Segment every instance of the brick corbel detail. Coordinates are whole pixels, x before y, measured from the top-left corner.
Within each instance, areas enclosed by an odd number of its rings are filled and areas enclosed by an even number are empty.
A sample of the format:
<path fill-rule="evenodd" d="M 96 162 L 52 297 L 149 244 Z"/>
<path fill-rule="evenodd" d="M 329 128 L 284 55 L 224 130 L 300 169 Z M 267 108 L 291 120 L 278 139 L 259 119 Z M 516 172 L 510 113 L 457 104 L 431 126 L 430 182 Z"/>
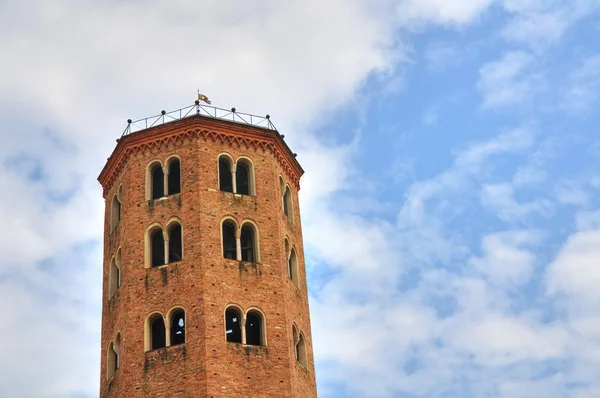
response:
<path fill-rule="evenodd" d="M 282 152 L 272 140 L 252 139 L 241 137 L 234 134 L 219 132 L 203 129 L 195 129 L 174 133 L 168 136 L 142 142 L 138 144 L 131 144 L 127 145 L 117 162 L 110 172 L 103 187 L 103 193 L 105 197 L 120 174 L 124 167 L 129 157 L 138 153 L 169 145 L 175 145 L 178 143 L 182 143 L 186 140 L 190 140 L 201 138 L 205 140 L 219 141 L 223 143 L 235 144 L 241 147 L 260 149 L 271 152 L 292 182 L 298 191 L 300 187 L 299 183 L 300 177 L 290 165 L 288 161 Z"/>

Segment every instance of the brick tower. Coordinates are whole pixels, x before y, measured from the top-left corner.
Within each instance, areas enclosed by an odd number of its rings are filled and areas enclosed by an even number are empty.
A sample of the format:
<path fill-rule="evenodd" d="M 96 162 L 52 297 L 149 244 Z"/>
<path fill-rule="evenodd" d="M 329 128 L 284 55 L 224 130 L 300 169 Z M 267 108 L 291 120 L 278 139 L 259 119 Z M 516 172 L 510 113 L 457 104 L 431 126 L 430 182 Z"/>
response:
<path fill-rule="evenodd" d="M 316 388 L 298 194 L 302 168 L 267 116 L 261 117 L 207 106 L 197 101 L 194 106 L 129 123 L 99 176 L 106 204 L 104 242 L 100 397 L 316 397 Z"/>

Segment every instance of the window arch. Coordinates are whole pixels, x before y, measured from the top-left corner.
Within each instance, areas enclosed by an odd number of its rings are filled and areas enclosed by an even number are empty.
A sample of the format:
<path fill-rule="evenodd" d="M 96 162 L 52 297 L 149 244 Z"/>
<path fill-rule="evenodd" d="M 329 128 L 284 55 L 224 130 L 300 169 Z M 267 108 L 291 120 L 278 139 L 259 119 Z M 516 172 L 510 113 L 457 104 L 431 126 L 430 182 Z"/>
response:
<path fill-rule="evenodd" d="M 295 344 L 296 358 L 299 363 L 304 367 L 307 368 L 306 347 L 304 335 L 301 331 Z"/>
<path fill-rule="evenodd" d="M 165 264 L 165 241 L 162 228 L 160 227 L 156 227 L 149 230 L 149 262 L 150 267 L 157 267 Z"/>
<path fill-rule="evenodd" d="M 225 258 L 234 260 L 237 259 L 237 241 L 236 236 L 237 226 L 233 220 L 229 219 L 225 219 L 222 223 L 222 234 L 223 256 Z"/>
<path fill-rule="evenodd" d="M 255 195 L 254 172 L 253 164 L 251 160 L 242 156 L 241 158 L 238 158 L 236 165 L 236 186 L 235 192 L 244 195 Z"/>
<path fill-rule="evenodd" d="M 181 261 L 183 257 L 183 252 L 182 229 L 180 222 L 173 222 L 168 228 L 168 261 L 169 263 Z"/>
<path fill-rule="evenodd" d="M 107 354 L 107 379 L 111 378 L 119 368 L 120 364 L 119 362 L 120 348 L 120 333 L 117 333 L 115 340 L 110 342 Z"/>
<path fill-rule="evenodd" d="M 255 345 L 260 346 L 264 345 L 264 325 L 263 318 L 262 314 L 258 311 L 253 309 L 248 311 L 245 318 L 245 337 L 246 339 L 245 344 L 250 345 Z"/>
<path fill-rule="evenodd" d="M 146 350 L 148 351 L 166 347 L 166 332 L 164 319 L 161 313 L 155 313 L 150 315 L 147 319 L 146 336 Z"/>
<path fill-rule="evenodd" d="M 120 221 L 121 217 L 121 187 L 120 185 L 112 199 L 111 204 L 111 232 L 116 228 Z"/>
<path fill-rule="evenodd" d="M 117 251 L 117 255 L 111 259 L 110 267 L 109 272 L 109 299 L 113 297 L 116 293 L 121 283 L 121 272 L 120 268 L 121 264 L 121 251 L 120 247 Z"/>
<path fill-rule="evenodd" d="M 240 233 L 240 243 L 241 255 L 238 260 L 250 262 L 259 262 L 258 232 L 256 227 L 253 223 L 249 222 L 243 222 Z"/>
<path fill-rule="evenodd" d="M 295 248 L 292 247 L 292 248 L 289 255 L 288 262 L 288 273 L 289 277 L 292 281 L 297 287 L 299 286 L 298 279 L 298 270 L 297 257 L 296 253 Z"/>
<path fill-rule="evenodd" d="M 166 162 L 168 163 L 167 171 L 168 175 L 167 182 L 167 195 L 179 194 L 181 191 L 181 164 L 179 158 L 174 156 Z"/>
<path fill-rule="evenodd" d="M 227 342 L 242 343 L 242 313 L 237 307 L 231 306 L 226 309 L 225 314 L 225 331 Z"/>
<path fill-rule="evenodd" d="M 218 161 L 219 187 L 220 191 L 229 192 L 234 192 L 233 179 L 233 161 L 227 154 L 223 154 L 219 156 Z"/>
<path fill-rule="evenodd" d="M 186 338 L 185 327 L 186 326 L 185 311 L 181 308 L 172 309 L 169 316 L 169 335 L 170 333 L 169 345 L 171 346 L 183 344 L 186 342 Z"/>
<path fill-rule="evenodd" d="M 293 222 L 293 208 L 292 203 L 291 192 L 289 186 L 286 186 L 284 192 L 282 200 L 283 204 L 283 209 L 284 213 L 290 222 Z"/>
<path fill-rule="evenodd" d="M 164 171 L 162 165 L 160 161 L 155 161 L 150 163 L 147 167 L 146 188 L 146 199 L 151 200 L 158 199 L 165 196 L 165 181 Z"/>

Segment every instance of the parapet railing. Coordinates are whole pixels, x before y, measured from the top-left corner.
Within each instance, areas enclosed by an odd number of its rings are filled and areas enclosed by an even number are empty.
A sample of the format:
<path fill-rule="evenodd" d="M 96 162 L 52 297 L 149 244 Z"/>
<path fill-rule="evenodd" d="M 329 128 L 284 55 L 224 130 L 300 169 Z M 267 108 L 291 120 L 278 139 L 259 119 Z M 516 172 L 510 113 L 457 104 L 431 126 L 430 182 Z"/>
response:
<path fill-rule="evenodd" d="M 259 116 L 241 112 L 237 112 L 235 107 L 229 110 L 202 104 L 197 100 L 195 104 L 176 110 L 168 112 L 163 110 L 159 115 L 152 116 L 134 121 L 128 119 L 128 124 L 122 135 L 123 136 L 159 125 L 167 123 L 196 115 L 200 115 L 212 118 L 231 121 L 239 123 L 264 128 L 275 131 L 277 130 L 271 121 L 269 115 L 263 116 Z"/>

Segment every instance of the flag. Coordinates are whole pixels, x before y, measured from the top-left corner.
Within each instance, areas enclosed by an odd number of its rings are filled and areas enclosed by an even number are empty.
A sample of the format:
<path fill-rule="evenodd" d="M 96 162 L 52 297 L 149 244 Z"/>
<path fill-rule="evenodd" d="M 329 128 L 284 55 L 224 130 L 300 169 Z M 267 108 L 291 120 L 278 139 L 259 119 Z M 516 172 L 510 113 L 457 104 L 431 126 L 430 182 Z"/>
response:
<path fill-rule="evenodd" d="M 206 95 L 205 95 L 198 93 L 198 100 L 201 101 L 202 101 L 208 104 L 211 104 L 211 102 Z"/>

